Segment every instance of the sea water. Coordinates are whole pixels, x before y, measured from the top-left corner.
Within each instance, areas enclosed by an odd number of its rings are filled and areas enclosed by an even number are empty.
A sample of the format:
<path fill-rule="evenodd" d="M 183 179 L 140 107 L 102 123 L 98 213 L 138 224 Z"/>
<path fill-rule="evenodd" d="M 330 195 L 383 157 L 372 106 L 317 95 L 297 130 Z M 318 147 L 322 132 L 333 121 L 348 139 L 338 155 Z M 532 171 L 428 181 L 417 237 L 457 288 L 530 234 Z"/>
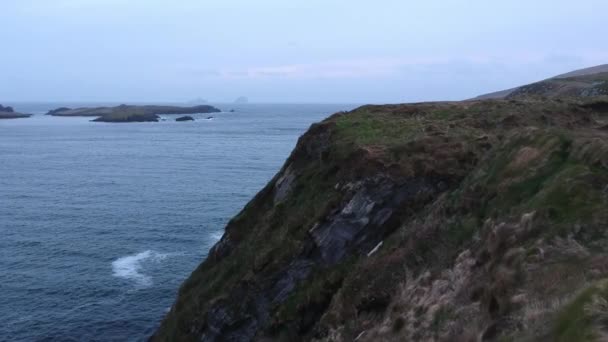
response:
<path fill-rule="evenodd" d="M 216 105 L 229 112 L 193 115 L 196 120 L 191 122 L 174 122 L 175 116 L 161 116 L 165 120 L 157 123 L 95 123 L 83 117 L 66 118 L 41 115 L 46 111 L 66 104 L 14 104 L 16 111 L 37 113 L 29 119 L 0 120 L 0 341 L 141 341 L 150 336 L 172 304 L 181 283 L 205 257 L 210 247 L 222 236 L 225 225 L 273 176 L 285 161 L 300 135 L 313 123 L 337 111 L 351 109 L 353 105 Z"/>

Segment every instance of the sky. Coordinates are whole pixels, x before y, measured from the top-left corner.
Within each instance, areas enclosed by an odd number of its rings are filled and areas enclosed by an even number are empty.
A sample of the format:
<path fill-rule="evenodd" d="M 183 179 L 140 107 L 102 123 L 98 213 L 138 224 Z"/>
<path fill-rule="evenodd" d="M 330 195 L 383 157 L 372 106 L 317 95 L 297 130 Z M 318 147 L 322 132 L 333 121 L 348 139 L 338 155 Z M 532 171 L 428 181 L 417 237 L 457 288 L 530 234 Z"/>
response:
<path fill-rule="evenodd" d="M 178 102 L 201 98 L 214 102 L 231 102 L 239 96 L 246 96 L 252 102 L 311 103 L 387 103 L 462 99 L 535 81 L 579 68 L 608 63 L 608 26 L 605 21 L 608 5 L 607 0 L 424 0 L 343 0 L 15 0 L 0 0 L 0 101 L 57 101 Z"/>

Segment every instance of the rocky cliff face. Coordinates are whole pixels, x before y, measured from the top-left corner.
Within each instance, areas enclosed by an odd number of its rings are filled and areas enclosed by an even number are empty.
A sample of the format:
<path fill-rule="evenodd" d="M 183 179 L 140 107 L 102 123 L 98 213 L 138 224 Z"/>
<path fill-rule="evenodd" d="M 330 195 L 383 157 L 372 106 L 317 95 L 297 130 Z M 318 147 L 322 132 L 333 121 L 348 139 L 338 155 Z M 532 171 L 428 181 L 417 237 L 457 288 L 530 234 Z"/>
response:
<path fill-rule="evenodd" d="M 608 313 L 608 98 L 592 98 L 585 100 L 501 100 L 373 106 L 365 106 L 348 113 L 338 113 L 309 129 L 275 178 L 227 225 L 225 234 L 180 289 L 178 298 L 152 339 L 158 341 L 301 341 L 373 341 L 584 340 L 608 335 L 604 324 Z"/>

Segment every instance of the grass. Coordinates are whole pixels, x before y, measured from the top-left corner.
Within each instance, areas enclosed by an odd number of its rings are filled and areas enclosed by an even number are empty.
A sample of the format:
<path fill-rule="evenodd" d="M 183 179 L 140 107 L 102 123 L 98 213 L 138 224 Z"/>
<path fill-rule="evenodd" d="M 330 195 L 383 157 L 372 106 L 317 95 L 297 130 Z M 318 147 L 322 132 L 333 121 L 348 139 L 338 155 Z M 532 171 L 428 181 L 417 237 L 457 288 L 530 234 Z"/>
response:
<path fill-rule="evenodd" d="M 352 150 L 352 145 L 357 147 L 378 145 L 387 148 L 411 140 L 422 133 L 423 126 L 419 121 L 409 118 L 399 118 L 380 113 L 374 113 L 364 110 L 360 110 L 353 113 L 339 117 L 336 121 L 337 134 L 335 144 L 338 147 L 339 151 Z"/>
<path fill-rule="evenodd" d="M 529 203 L 530 207 L 535 209 L 542 208 L 547 208 L 551 209 L 554 222 L 559 223 L 575 223 L 581 220 L 585 220 L 592 217 L 593 213 L 601 209 L 600 207 L 604 205 L 601 195 L 601 190 L 589 183 L 588 179 L 593 178 L 606 180 L 606 175 L 599 170 L 594 172 L 588 166 L 579 164 L 567 164 L 545 186 Z"/>
<path fill-rule="evenodd" d="M 598 337 L 594 324 L 597 319 L 606 317 L 598 317 L 599 313 L 593 309 L 594 301 L 601 300 L 608 300 L 608 287 L 605 280 L 591 286 L 575 297 L 573 301 L 564 307 L 557 315 L 553 332 L 556 341 L 560 342 L 581 341 L 596 341 Z M 604 316 L 608 313 L 604 312 Z"/>
<path fill-rule="evenodd" d="M 458 218 L 456 222 L 450 225 L 446 232 L 444 234 L 446 240 L 454 246 L 460 246 L 471 239 L 481 226 L 480 220 L 472 215 L 469 215 L 462 218 Z"/>

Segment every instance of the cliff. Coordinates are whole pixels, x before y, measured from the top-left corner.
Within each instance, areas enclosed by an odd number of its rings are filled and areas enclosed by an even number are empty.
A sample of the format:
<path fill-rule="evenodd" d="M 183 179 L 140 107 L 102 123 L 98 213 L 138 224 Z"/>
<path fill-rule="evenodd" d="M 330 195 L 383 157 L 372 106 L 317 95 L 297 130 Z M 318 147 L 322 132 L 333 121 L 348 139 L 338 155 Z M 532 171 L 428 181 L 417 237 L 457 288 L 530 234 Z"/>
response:
<path fill-rule="evenodd" d="M 361 107 L 349 113 L 338 113 L 309 129 L 275 178 L 227 225 L 224 236 L 180 288 L 178 298 L 152 339 L 156 341 L 312 341 L 408 341 L 545 340 L 578 341 L 608 333 L 604 324 L 608 294 L 608 186 L 608 97 L 571 100 L 492 100 L 451 103 L 428 103 Z"/>

